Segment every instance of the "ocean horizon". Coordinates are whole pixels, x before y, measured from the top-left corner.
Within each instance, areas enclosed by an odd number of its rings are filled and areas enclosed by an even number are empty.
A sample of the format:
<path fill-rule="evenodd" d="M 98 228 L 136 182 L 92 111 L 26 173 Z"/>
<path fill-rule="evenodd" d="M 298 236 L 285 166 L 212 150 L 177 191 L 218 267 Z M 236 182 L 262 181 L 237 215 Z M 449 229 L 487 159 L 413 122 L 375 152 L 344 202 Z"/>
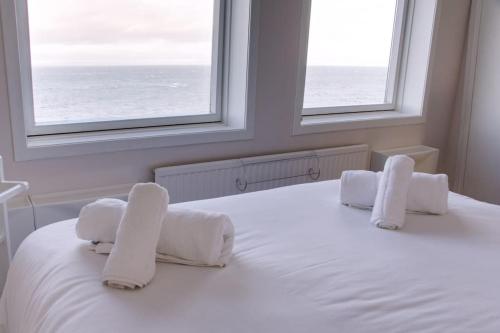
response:
<path fill-rule="evenodd" d="M 210 113 L 210 66 L 196 65 L 139 65 L 135 66 L 35 66 L 32 70 L 35 123 L 64 123 L 161 117 L 204 114 Z M 308 66 L 306 78 L 306 89 L 304 99 L 304 107 L 337 106 L 384 103 L 387 68 L 381 67 L 313 66 Z"/>

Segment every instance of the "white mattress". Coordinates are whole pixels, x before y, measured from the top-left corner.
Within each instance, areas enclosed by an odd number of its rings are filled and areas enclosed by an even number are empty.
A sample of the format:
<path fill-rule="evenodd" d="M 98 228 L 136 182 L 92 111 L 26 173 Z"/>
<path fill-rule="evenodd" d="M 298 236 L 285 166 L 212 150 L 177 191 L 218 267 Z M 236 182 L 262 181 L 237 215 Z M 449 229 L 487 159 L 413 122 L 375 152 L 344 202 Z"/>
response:
<path fill-rule="evenodd" d="M 151 285 L 139 291 L 123 291 L 107 288 L 100 283 L 100 275 L 107 257 L 87 251 L 87 242 L 79 241 L 74 234 L 74 220 L 53 224 L 34 233 L 22 244 L 12 264 L 3 298 L 2 321 L 9 332 L 243 332 L 500 332 L 500 206 L 491 205 L 454 194 L 450 195 L 450 213 L 445 216 L 408 215 L 405 227 L 400 231 L 380 230 L 369 224 L 369 212 L 341 206 L 338 202 L 338 181 L 329 181 L 295 186 L 236 196 L 186 203 L 181 206 L 226 212 L 231 216 L 237 230 L 234 257 L 225 269 L 192 267 L 170 264 L 157 264 L 157 273 Z"/>

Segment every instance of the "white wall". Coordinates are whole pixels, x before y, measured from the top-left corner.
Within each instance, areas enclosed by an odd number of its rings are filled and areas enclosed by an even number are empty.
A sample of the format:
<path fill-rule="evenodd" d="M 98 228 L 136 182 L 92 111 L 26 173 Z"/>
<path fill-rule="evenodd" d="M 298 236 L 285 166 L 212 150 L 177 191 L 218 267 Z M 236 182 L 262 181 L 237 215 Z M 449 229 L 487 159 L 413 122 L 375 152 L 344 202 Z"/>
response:
<path fill-rule="evenodd" d="M 152 149 L 22 162 L 15 162 L 13 156 L 3 49 L 0 49 L 0 153 L 4 158 L 7 178 L 27 180 L 31 183 L 32 193 L 39 194 L 60 191 L 84 189 L 152 180 L 154 167 L 182 163 L 287 151 L 362 143 L 367 143 L 376 148 L 387 148 L 418 144 L 425 142 L 443 149 L 449 118 L 452 110 L 462 50 L 469 0 L 443 0 L 442 15 L 438 32 L 434 69 L 431 79 L 432 92 L 429 98 L 428 115 L 430 121 L 427 126 L 417 125 L 294 136 L 291 135 L 298 53 L 301 0 L 265 0 L 261 2 L 260 33 L 257 65 L 256 124 L 255 140 L 207 144 L 158 149 Z"/>
<path fill-rule="evenodd" d="M 431 109 L 427 117 L 427 125 L 425 131 L 425 136 L 424 143 L 434 147 L 440 148 L 440 158 L 439 169 L 445 172 L 445 160 L 450 127 L 452 115 L 455 111 L 455 97 L 457 92 L 465 41 L 470 5 L 470 0 L 447 0 L 442 2 L 442 13 L 437 38 L 439 44 L 436 49 L 436 62 L 433 69 L 433 78 L 430 83 L 431 94 L 428 101 Z"/>
<path fill-rule="evenodd" d="M 463 188 L 463 193 L 480 200 L 500 204 L 500 180 L 499 176 L 500 162 L 500 151 L 498 143 L 500 139 L 500 51 L 500 0 L 483 0 L 480 25 L 473 92 L 468 145 Z"/>

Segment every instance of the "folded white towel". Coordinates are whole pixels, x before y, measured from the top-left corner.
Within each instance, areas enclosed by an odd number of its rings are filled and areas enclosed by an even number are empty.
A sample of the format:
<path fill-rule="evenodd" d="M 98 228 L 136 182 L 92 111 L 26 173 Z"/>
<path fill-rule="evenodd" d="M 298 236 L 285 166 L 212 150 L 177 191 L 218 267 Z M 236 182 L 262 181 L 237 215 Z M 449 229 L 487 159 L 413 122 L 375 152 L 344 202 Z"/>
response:
<path fill-rule="evenodd" d="M 222 267 L 227 264 L 231 256 L 234 243 L 234 227 L 229 217 L 225 214 L 200 211 L 170 206 L 163 222 L 156 252 L 156 261 L 199 266 L 217 266 Z M 111 199 L 114 201 L 98 201 L 84 208 L 85 214 L 81 214 L 77 224 L 77 234 L 79 238 L 100 243 L 90 246 L 95 252 L 105 254 L 110 253 L 115 237 L 103 237 L 103 229 L 111 234 L 111 229 L 117 225 L 116 221 L 117 217 L 123 215 L 127 206 L 126 201 Z"/>
<path fill-rule="evenodd" d="M 408 212 L 436 214 L 446 214 L 448 210 L 448 195 L 449 191 L 448 176 L 444 174 L 432 174 L 413 172 L 408 191 L 407 206 L 406 208 Z M 383 172 L 378 172 L 358 170 L 343 171 L 341 178 L 340 199 L 343 204 L 364 209 L 370 209 L 373 207 L 379 182 Z"/>
<path fill-rule="evenodd" d="M 379 228 L 390 229 L 394 230 L 402 227 L 404 223 L 406 210 L 408 191 L 415 163 L 413 159 L 403 155 L 396 155 L 388 158 L 385 164 L 384 171 L 379 184 L 371 218 L 371 222 Z"/>
<path fill-rule="evenodd" d="M 166 216 L 169 199 L 167 190 L 155 183 L 135 184 L 129 195 L 129 202 L 117 230 L 115 244 L 105 265 L 103 273 L 103 282 L 111 287 L 136 289 L 144 287 L 151 281 L 155 273 L 155 255 L 163 220 Z"/>

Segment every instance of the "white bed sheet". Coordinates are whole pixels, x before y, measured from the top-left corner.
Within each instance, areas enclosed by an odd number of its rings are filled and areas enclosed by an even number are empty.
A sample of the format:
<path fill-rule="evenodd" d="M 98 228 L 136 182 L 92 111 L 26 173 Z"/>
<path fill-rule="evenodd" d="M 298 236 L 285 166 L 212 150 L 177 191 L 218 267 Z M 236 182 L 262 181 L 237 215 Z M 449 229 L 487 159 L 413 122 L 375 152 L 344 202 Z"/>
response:
<path fill-rule="evenodd" d="M 344 207 L 338 203 L 338 181 L 328 181 L 222 198 L 180 204 L 180 206 L 225 212 L 231 216 L 236 228 L 235 256 L 225 269 L 192 267 L 170 264 L 158 264 L 156 276 L 150 286 L 138 291 L 123 291 L 107 288 L 99 282 L 106 257 L 88 251 L 87 243 L 76 239 L 74 232 L 74 220 L 54 224 L 36 231 L 21 245 L 12 264 L 2 299 L 1 320 L 9 333 L 51 332 L 371 332 L 500 332 L 500 207 L 480 202 L 454 194 L 450 194 L 450 213 L 445 216 L 408 215 L 404 230 L 394 231 L 378 229 L 369 224 L 370 212 Z"/>

